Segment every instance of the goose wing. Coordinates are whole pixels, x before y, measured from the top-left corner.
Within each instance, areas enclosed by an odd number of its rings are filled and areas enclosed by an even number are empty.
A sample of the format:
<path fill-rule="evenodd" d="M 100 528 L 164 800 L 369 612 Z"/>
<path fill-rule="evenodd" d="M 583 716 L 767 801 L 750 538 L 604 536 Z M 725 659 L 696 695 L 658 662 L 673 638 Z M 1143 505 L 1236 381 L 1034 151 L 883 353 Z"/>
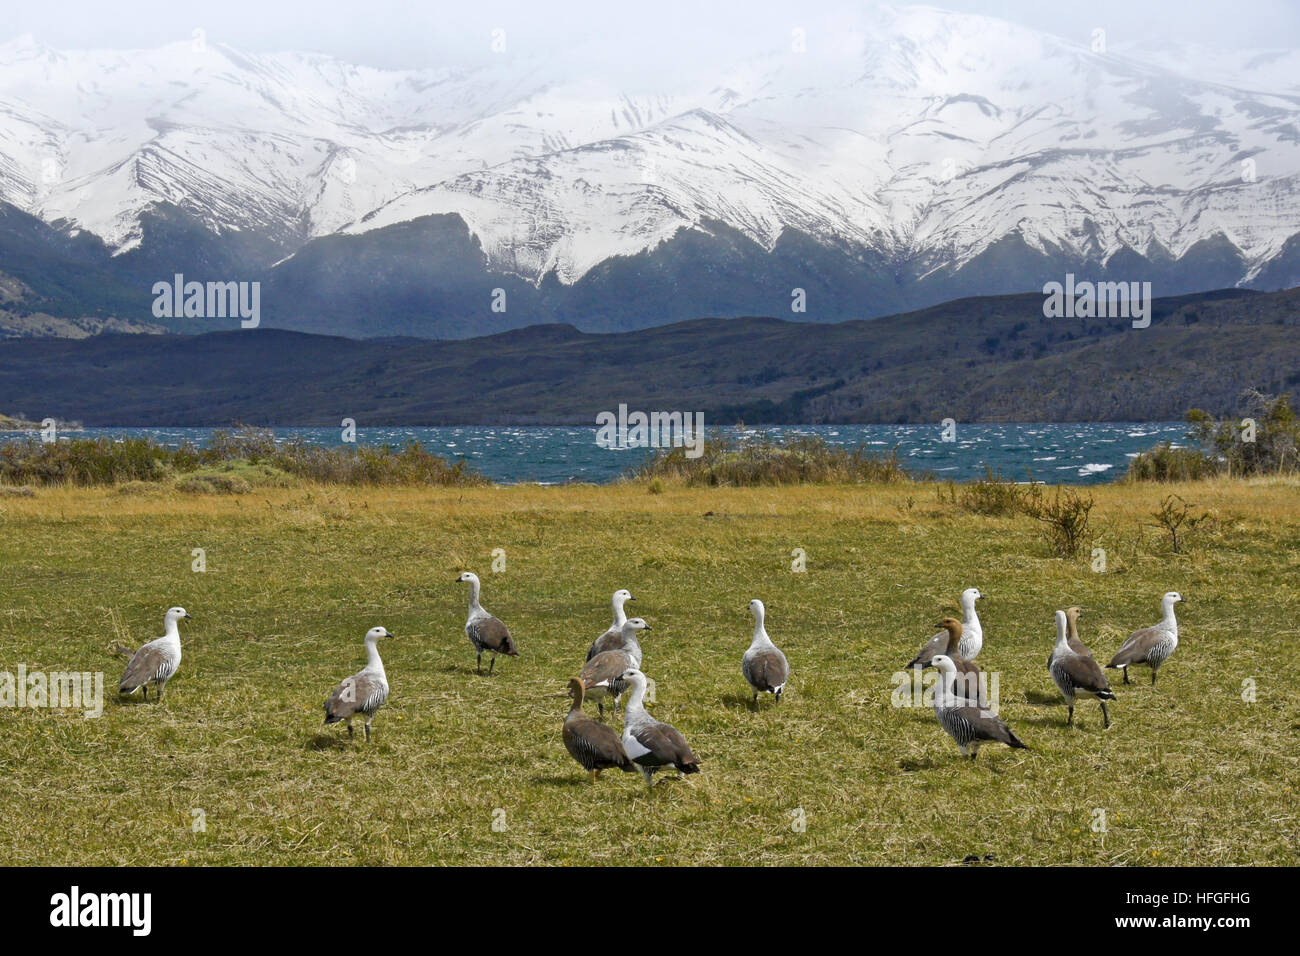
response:
<path fill-rule="evenodd" d="M 379 680 L 376 676 L 361 672 L 342 681 L 324 704 L 327 722 L 337 722 L 358 713 L 371 713 L 385 702 L 388 691 L 386 683 Z"/>
<path fill-rule="evenodd" d="M 509 656 L 519 656 L 511 634 L 504 623 L 492 615 L 484 615 L 467 622 L 466 629 L 474 643 L 484 649 Z"/>
<path fill-rule="evenodd" d="M 969 734 L 968 739 L 978 741 L 994 741 L 1021 748 L 1025 746 L 1014 734 L 1003 720 L 990 710 L 977 706 L 963 706 L 952 709 L 948 718 L 955 723 L 960 723 Z"/>
<path fill-rule="evenodd" d="M 621 631 L 616 631 L 611 628 L 594 641 L 587 654 L 586 660 L 590 661 L 598 654 L 613 650 L 623 650 L 623 644 Z"/>
<path fill-rule="evenodd" d="M 633 771 L 634 766 L 617 734 L 608 726 L 580 714 L 565 720 L 563 731 L 563 739 L 567 750 L 584 769 L 590 770 L 616 767 L 627 772 Z"/>
<path fill-rule="evenodd" d="M 1120 648 L 1107 666 L 1112 667 L 1122 667 L 1137 663 L 1145 662 L 1152 648 L 1158 644 L 1168 636 L 1168 632 L 1156 625 L 1138 630 L 1131 635 Z"/>
<path fill-rule="evenodd" d="M 119 688 L 121 693 L 132 693 L 145 684 L 159 677 L 169 663 L 168 659 L 163 650 L 160 641 L 155 640 L 145 644 L 132 656 L 125 669 Z"/>
<path fill-rule="evenodd" d="M 926 667 L 930 666 L 933 656 L 945 653 L 948 645 L 949 637 L 948 631 L 944 630 L 933 636 L 923 647 L 914 659 L 905 666 L 909 668 L 916 666 Z"/>
<path fill-rule="evenodd" d="M 750 685 L 758 691 L 773 692 L 787 682 L 789 670 L 788 661 L 779 649 L 773 647 L 746 654 L 742 660 L 742 672 Z"/>
<path fill-rule="evenodd" d="M 591 659 L 584 667 L 579 676 L 586 691 L 595 686 L 607 686 L 626 671 L 633 666 L 632 658 L 623 650 L 602 652 Z"/>
<path fill-rule="evenodd" d="M 697 772 L 699 760 L 680 732 L 670 725 L 655 721 L 637 727 L 629 732 L 629 736 L 639 747 L 629 748 L 629 756 L 638 763 L 647 766 L 658 766 L 671 765 L 685 773 Z M 633 751 L 643 751 L 638 754 Z"/>
<path fill-rule="evenodd" d="M 1094 658 L 1073 653 L 1058 656 L 1053 666 L 1058 668 L 1075 689 L 1094 694 L 1109 695 L 1113 696 L 1109 682 L 1100 666 Z"/>

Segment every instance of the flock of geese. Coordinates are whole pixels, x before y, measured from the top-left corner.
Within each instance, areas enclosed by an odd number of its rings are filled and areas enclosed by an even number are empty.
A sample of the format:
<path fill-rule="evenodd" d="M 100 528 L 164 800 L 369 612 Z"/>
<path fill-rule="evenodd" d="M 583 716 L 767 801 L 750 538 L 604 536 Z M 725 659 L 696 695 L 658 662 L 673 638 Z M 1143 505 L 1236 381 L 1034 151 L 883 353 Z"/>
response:
<path fill-rule="evenodd" d="M 652 629 L 643 618 L 627 618 L 625 604 L 636 599 L 624 588 L 612 596 L 613 622 L 591 645 L 580 673 L 567 684 L 571 705 L 563 723 L 562 736 L 566 749 L 595 782 L 603 770 L 640 771 L 649 787 L 656 772 L 671 767 L 683 774 L 699 773 L 701 762 L 679 730 L 650 716 L 644 705 L 648 686 L 639 634 Z M 907 666 L 920 669 L 932 666 L 940 672 L 932 703 L 938 723 L 954 739 L 962 754 L 974 760 L 981 744 L 994 742 L 1028 750 L 990 705 L 976 659 L 984 645 L 984 634 L 974 605 L 983 595 L 972 587 L 960 596 L 964 620 L 946 617 L 936 625 L 941 628 Z M 1106 703 L 1116 698 L 1104 671 L 1078 634 L 1079 606 L 1055 612 L 1056 638 L 1046 666 L 1068 707 L 1067 725 L 1073 724 L 1075 699 L 1091 696 L 1099 701 L 1105 728 L 1111 725 Z M 354 719 L 362 719 L 368 742 L 374 717 L 389 696 L 389 685 L 377 644 L 393 635 L 383 627 L 373 627 L 365 634 L 366 666 L 339 684 L 324 703 L 325 724 L 345 723 L 352 738 Z M 182 662 L 179 621 L 191 619 L 183 607 L 171 607 L 164 615 L 165 635 L 142 646 L 131 657 L 118 688 L 127 696 L 153 685 L 158 701 Z M 1162 597 L 1162 621 L 1132 633 L 1105 668 L 1121 668 L 1127 685 L 1129 666 L 1149 666 L 1154 687 L 1159 670 L 1179 644 L 1174 606 L 1185 599 L 1172 590 Z M 788 660 L 766 632 L 764 603 L 756 598 L 748 605 L 755 619 L 752 641 L 741 660 L 741 672 L 751 689 L 755 708 L 760 693 L 770 693 L 778 704 L 791 675 Z M 479 674 L 484 652 L 492 655 L 487 673 L 491 675 L 498 655 L 518 656 L 518 647 L 507 626 L 480 606 L 480 578 L 467 570 L 455 580 L 469 585 L 469 607 L 465 630 L 476 654 Z M 604 700 L 609 697 L 615 718 L 621 698 L 626 697 L 621 735 L 604 722 Z M 582 703 L 593 698 L 598 704 L 599 721 L 585 715 Z"/>

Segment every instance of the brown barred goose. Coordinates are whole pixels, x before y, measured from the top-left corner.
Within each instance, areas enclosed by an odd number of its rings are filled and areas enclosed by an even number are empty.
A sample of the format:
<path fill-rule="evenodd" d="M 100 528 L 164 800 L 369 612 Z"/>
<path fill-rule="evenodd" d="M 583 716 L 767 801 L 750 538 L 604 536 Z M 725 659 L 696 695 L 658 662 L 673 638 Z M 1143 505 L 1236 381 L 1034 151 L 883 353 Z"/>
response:
<path fill-rule="evenodd" d="M 631 772 L 636 769 L 627 754 L 617 733 L 606 725 L 592 720 L 582 712 L 584 689 L 582 679 L 572 678 L 569 683 L 568 695 L 572 698 L 572 704 L 563 724 L 563 741 L 569 753 L 590 775 L 593 783 L 597 780 L 602 769 L 617 768 L 625 772 Z"/>
<path fill-rule="evenodd" d="M 958 651 L 963 639 L 963 623 L 954 618 L 946 617 L 936 624 L 947 637 L 947 646 L 941 653 L 950 658 L 955 668 L 955 679 L 958 684 L 956 691 L 958 695 L 974 700 L 981 706 L 987 706 L 986 694 L 981 681 L 981 672 L 978 665 L 967 659 Z M 941 683 L 946 679 L 941 672 Z"/>
<path fill-rule="evenodd" d="M 176 606 L 166 610 L 164 617 L 164 636 L 144 644 L 131 657 L 119 685 L 119 694 L 130 695 L 143 687 L 145 701 L 148 696 L 148 684 L 154 684 L 157 699 L 161 701 L 166 683 L 178 670 L 182 656 L 178 621 L 192 619 L 183 607 Z"/>
<path fill-rule="evenodd" d="M 646 677 L 639 669 L 630 668 L 621 677 L 631 688 L 629 700 L 625 709 L 622 742 L 626 753 L 639 767 L 649 787 L 653 785 L 653 774 L 671 765 L 685 775 L 699 772 L 699 760 L 680 732 L 670 725 L 654 719 L 644 709 L 643 700 L 646 689 Z"/>
<path fill-rule="evenodd" d="M 1065 698 L 1068 708 L 1067 726 L 1073 723 L 1074 702 L 1077 696 L 1092 696 L 1098 699 L 1103 713 L 1104 727 L 1108 728 L 1110 724 L 1106 702 L 1116 698 L 1102 669 L 1091 654 L 1081 654 L 1069 643 L 1069 627 L 1067 611 L 1058 610 L 1055 615 L 1057 635 L 1056 641 L 1047 666 L 1054 682 Z"/>
<path fill-rule="evenodd" d="M 765 606 L 761 600 L 753 599 L 748 606 L 755 617 L 755 626 L 751 645 L 742 657 L 742 673 L 753 690 L 753 701 L 756 707 L 759 693 L 763 692 L 772 693 L 778 704 L 789 677 L 789 664 L 783 652 L 773 644 L 765 629 Z"/>
<path fill-rule="evenodd" d="M 479 603 L 481 583 L 476 575 L 468 571 L 462 573 L 456 581 L 470 584 L 468 617 L 464 628 L 477 654 L 477 672 L 481 674 L 481 659 L 485 651 L 492 654 L 489 669 L 489 676 L 493 671 L 497 654 L 503 654 L 513 657 L 518 657 L 517 645 L 505 624 L 482 608 Z"/>
<path fill-rule="evenodd" d="M 975 607 L 975 602 L 983 597 L 977 588 L 969 588 L 962 592 L 960 600 L 963 610 L 964 618 L 959 639 L 959 646 L 952 649 L 959 652 L 964 659 L 971 660 L 981 651 L 983 643 L 983 631 Z M 942 629 L 926 643 L 916 657 L 906 667 L 930 667 L 933 655 L 941 653 L 948 654 L 949 635 Z"/>
<path fill-rule="evenodd" d="M 370 629 L 366 634 L 364 640 L 367 655 L 367 664 L 363 669 L 345 680 L 337 687 L 324 704 L 326 725 L 346 721 L 349 737 L 354 737 L 353 719 L 358 715 L 365 717 L 364 726 L 367 743 L 371 737 L 371 724 L 377 711 L 385 702 L 389 694 L 389 686 L 377 646 L 378 640 L 395 637 L 383 627 L 378 626 Z"/>

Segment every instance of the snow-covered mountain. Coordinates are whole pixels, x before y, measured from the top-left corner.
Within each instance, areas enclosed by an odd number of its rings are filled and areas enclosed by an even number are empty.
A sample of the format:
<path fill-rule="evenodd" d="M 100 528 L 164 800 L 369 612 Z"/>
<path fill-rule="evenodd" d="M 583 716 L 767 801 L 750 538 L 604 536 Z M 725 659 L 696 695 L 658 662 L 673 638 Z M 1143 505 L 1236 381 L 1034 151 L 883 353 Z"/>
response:
<path fill-rule="evenodd" d="M 153 50 L 58 52 L 25 37 L 0 46 L 0 200 L 57 228 L 93 234 L 116 256 L 142 251 L 150 216 L 163 209 L 198 226 L 198 233 L 265 240 L 248 272 L 263 271 L 303 296 L 343 258 L 403 241 L 444 241 L 410 224 L 462 222 L 484 275 L 509 276 L 538 291 L 527 317 L 554 315 L 599 326 L 608 304 L 563 291 L 616 282 L 624 298 L 682 242 L 726 242 L 734 285 L 797 239 L 799 267 L 822 273 L 825 286 L 844 285 L 853 263 L 895 288 L 863 287 L 817 319 L 867 315 L 961 291 L 1021 291 L 1042 285 L 1036 270 L 1065 268 L 1153 270 L 1183 291 L 1198 281 L 1275 285 L 1296 282 L 1300 226 L 1300 59 L 1294 51 L 1216 55 L 1167 47 L 1096 53 L 1088 37 L 1065 40 L 994 19 L 927 8 L 867 5 L 852 24 L 790 40 L 699 76 L 652 75 L 614 83 L 562 62 L 503 55 L 475 69 L 383 71 L 307 54 L 251 55 L 198 39 Z M 662 314 L 763 309 L 742 291 Z M 154 249 L 146 261 L 165 264 L 166 252 Z M 437 301 L 437 283 L 420 293 Z"/>

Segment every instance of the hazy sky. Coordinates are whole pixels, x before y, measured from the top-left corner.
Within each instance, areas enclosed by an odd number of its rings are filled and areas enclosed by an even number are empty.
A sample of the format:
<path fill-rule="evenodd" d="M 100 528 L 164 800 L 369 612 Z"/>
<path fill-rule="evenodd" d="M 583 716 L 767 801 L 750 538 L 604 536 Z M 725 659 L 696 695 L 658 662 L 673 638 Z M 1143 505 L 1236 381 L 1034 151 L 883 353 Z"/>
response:
<path fill-rule="evenodd" d="M 224 42 L 249 51 L 311 50 L 374 66 L 417 67 L 477 60 L 486 49 L 491 29 L 505 27 L 512 49 L 564 57 L 576 48 L 603 50 L 614 62 L 631 56 L 669 64 L 676 58 L 726 58 L 737 51 L 752 52 L 768 32 L 779 45 L 787 41 L 791 28 L 820 17 L 832 23 L 843 0 L 788 2 L 762 0 L 658 0 L 634 5 L 607 0 L 570 0 L 548 3 L 535 0 L 433 0 L 220 0 L 64 0 L 43 3 L 2 0 L 7 9 L 0 25 L 0 41 L 28 32 L 53 48 L 150 47 L 188 38 L 196 26 L 205 29 L 209 42 Z M 1300 0 L 949 0 L 928 5 L 995 16 L 1087 43 L 1093 27 L 1105 28 L 1111 48 L 1184 41 L 1223 47 L 1293 48 L 1300 44 Z"/>

